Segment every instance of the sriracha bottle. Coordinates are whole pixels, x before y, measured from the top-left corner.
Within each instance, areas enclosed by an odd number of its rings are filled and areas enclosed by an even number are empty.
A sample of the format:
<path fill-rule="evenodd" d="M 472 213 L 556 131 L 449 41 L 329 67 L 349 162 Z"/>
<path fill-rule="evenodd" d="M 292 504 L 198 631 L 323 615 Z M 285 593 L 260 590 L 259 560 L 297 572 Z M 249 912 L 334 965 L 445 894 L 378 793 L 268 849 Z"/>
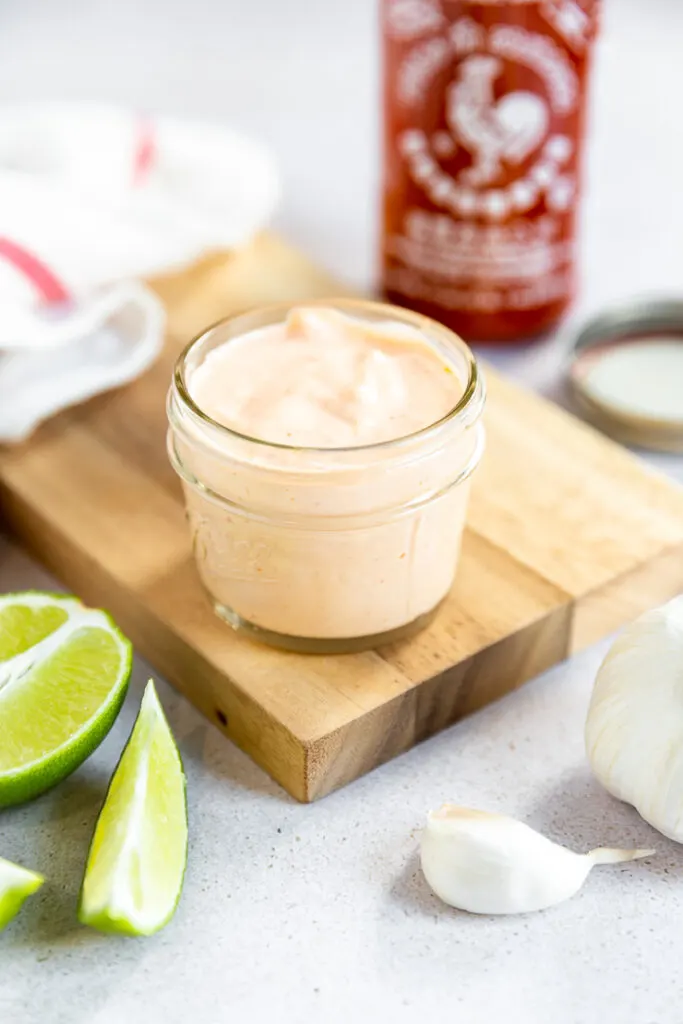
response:
<path fill-rule="evenodd" d="M 384 53 L 384 210 L 382 244 L 382 287 L 388 300 L 414 308 L 448 325 L 467 340 L 513 341 L 539 334 L 554 325 L 570 303 L 575 288 L 576 219 L 590 60 L 597 29 L 598 0 L 381 0 Z"/>

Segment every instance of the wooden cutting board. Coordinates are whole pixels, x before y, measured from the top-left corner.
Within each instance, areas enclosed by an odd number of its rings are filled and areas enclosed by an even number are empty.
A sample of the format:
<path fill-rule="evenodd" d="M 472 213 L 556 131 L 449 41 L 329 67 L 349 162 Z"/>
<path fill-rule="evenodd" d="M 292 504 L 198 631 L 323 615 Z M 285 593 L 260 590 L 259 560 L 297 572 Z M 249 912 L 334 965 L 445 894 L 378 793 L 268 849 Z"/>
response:
<path fill-rule="evenodd" d="M 299 800 L 310 801 L 346 783 L 594 641 L 644 609 L 683 590 L 683 490 L 649 472 L 628 453 L 556 407 L 488 372 L 487 453 L 475 480 L 461 563 L 454 589 L 431 626 L 414 639 L 364 654 L 327 657 L 279 653 L 240 638 L 213 615 L 194 571 L 178 482 L 166 460 L 164 401 L 174 358 L 191 336 L 220 317 L 267 301 L 296 300 L 340 292 L 324 274 L 275 238 L 264 236 L 238 255 L 216 256 L 182 275 L 154 283 L 169 308 L 170 333 L 163 357 L 140 381 L 55 418 L 24 445 L 0 450 L 0 510 L 6 523 L 35 555 L 86 601 L 109 608 L 140 651 L 208 717 Z"/>

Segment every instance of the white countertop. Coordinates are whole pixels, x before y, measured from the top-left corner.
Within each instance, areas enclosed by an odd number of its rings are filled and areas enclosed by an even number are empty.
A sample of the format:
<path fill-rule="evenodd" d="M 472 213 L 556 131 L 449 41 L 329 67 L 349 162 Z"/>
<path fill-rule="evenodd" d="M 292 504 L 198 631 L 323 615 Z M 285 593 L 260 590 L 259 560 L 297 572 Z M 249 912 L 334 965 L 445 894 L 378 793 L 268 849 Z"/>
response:
<path fill-rule="evenodd" d="M 683 916 L 683 852 L 606 795 L 591 777 L 583 753 L 582 731 L 588 694 L 604 643 L 316 805 L 298 806 L 171 689 L 159 687 L 187 767 L 192 845 L 184 893 L 176 918 L 159 936 L 146 940 L 106 938 L 75 924 L 75 901 L 93 823 L 150 669 L 138 659 L 129 700 L 113 732 L 88 763 L 51 795 L 0 815 L 0 854 L 46 872 L 48 883 L 0 938 L 0 1021 L 14 1024 L 261 1023 L 422 1021 L 431 1010 L 458 1024 L 481 1024 L 501 1018 L 530 1024 L 679 1024 L 681 1017 L 680 935 Z M 289 237 L 352 281 L 368 283 L 373 265 L 377 142 L 375 4 L 369 0 L 314 4 L 279 0 L 146 0 L 13 0 L 0 10 L 0 95 L 9 99 L 54 96 L 125 100 L 141 107 L 225 119 L 269 141 L 280 159 L 287 191 L 278 225 Z M 585 213 L 582 310 L 616 297 L 649 290 L 683 291 L 683 144 L 679 98 L 683 93 L 683 6 L 675 0 L 609 0 L 598 70 Z M 505 919 L 478 918 L 449 911 L 429 893 L 416 865 L 416 834 L 427 810 L 446 799 L 516 815 L 577 850 L 606 845 L 656 845 L 659 856 L 643 863 L 596 869 L 578 897 L 545 913 Z M 551 395 L 557 392 L 559 342 L 495 354 L 498 366 Z M 0 540 L 0 591 L 56 585 L 16 549 Z M 683 460 L 662 456 L 652 461 L 683 481 Z"/>

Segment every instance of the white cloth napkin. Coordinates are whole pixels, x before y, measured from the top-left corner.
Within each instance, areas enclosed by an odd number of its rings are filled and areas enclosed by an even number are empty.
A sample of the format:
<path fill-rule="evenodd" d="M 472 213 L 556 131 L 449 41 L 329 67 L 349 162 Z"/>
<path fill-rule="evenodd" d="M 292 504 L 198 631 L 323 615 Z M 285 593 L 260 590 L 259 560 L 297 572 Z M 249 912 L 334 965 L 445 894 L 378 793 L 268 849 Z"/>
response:
<path fill-rule="evenodd" d="M 163 340 L 164 311 L 156 295 L 134 279 L 187 265 L 206 251 L 244 245 L 267 221 L 279 197 L 278 177 L 269 155 L 254 143 L 223 128 L 165 118 L 151 120 L 117 108 L 51 103 L 0 109 L 0 442 L 26 438 L 40 421 L 64 407 L 135 378 L 149 366 L 159 352 Z"/>

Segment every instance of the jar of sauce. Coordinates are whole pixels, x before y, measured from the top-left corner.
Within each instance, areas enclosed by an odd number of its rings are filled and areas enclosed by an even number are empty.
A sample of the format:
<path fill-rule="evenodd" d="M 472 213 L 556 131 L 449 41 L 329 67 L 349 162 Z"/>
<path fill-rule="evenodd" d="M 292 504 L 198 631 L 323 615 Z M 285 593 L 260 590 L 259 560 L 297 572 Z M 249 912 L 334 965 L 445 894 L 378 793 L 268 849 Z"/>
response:
<path fill-rule="evenodd" d="M 416 314 L 381 304 L 341 300 L 295 308 L 276 306 L 235 317 L 208 330 L 188 347 L 178 362 L 168 401 L 170 458 L 183 483 L 198 572 L 217 613 L 239 631 L 276 646 L 319 653 L 362 649 L 401 638 L 425 624 L 450 590 L 458 560 L 472 474 L 480 459 L 484 441 L 481 419 L 485 390 L 480 370 L 467 346 L 446 328 Z"/>
<path fill-rule="evenodd" d="M 384 78 L 384 208 L 382 244 L 382 283 L 385 296 L 442 321 L 468 340 L 514 341 L 541 333 L 557 323 L 571 301 L 575 286 L 576 220 L 590 59 L 597 26 L 598 0 L 383 0 Z"/>

